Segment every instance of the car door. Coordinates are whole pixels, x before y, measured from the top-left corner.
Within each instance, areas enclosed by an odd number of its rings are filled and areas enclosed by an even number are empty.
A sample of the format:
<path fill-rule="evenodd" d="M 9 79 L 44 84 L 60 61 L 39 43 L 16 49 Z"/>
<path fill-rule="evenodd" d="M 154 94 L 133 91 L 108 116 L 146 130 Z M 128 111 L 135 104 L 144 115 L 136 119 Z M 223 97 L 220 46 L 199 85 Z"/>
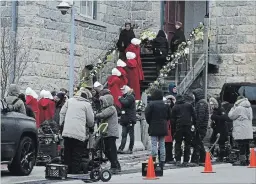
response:
<path fill-rule="evenodd" d="M 17 118 L 12 116 L 12 112 L 10 112 L 6 114 L 1 114 L 1 161 L 11 159 L 15 154 L 18 143 L 18 137 L 19 131 L 17 125 Z"/>

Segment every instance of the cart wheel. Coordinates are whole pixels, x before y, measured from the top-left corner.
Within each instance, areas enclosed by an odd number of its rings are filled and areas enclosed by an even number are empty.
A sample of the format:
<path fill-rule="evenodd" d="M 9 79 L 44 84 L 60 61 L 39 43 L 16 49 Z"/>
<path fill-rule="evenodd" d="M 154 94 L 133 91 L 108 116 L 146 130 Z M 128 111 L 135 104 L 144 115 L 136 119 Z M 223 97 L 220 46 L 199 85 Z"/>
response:
<path fill-rule="evenodd" d="M 98 181 L 100 180 L 100 171 L 97 169 L 93 169 L 90 173 L 90 179 Z"/>
<path fill-rule="evenodd" d="M 101 181 L 106 182 L 107 182 L 111 179 L 112 175 L 110 171 L 108 170 L 102 170 L 100 173 L 100 177 Z"/>

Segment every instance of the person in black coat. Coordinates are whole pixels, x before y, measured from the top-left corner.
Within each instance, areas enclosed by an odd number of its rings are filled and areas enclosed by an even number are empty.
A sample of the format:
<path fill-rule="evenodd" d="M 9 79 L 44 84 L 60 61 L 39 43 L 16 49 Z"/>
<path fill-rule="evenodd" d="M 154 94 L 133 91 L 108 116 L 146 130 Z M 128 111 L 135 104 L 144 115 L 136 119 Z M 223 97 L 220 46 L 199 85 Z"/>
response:
<path fill-rule="evenodd" d="M 149 125 L 148 132 L 151 137 L 152 153 L 153 160 L 156 160 L 156 156 L 158 155 L 158 147 L 159 145 L 160 153 L 160 164 L 163 166 L 165 162 L 165 136 L 168 135 L 167 122 L 170 119 L 169 114 L 169 106 L 163 102 L 163 93 L 160 89 L 155 89 L 154 91 L 153 89 L 151 96 L 151 100 L 147 106 L 145 110 L 145 116 L 146 120 Z"/>
<path fill-rule="evenodd" d="M 212 120 L 211 126 L 213 129 L 213 133 L 211 139 L 211 143 L 213 143 L 215 142 L 217 138 L 217 134 L 220 134 L 220 137 L 218 142 L 220 150 L 219 157 L 219 161 L 221 161 L 222 162 L 224 157 L 226 156 L 225 153 L 225 144 L 227 140 L 228 142 L 228 127 L 227 123 L 229 120 L 228 114 L 226 113 L 224 109 L 215 98 L 210 98 L 210 100 L 209 101 L 211 106 L 213 106 L 213 112 L 211 116 L 211 120 Z"/>
<path fill-rule="evenodd" d="M 168 52 L 169 48 L 168 43 L 165 32 L 163 30 L 159 30 L 159 31 L 156 37 L 152 42 L 152 47 L 154 55 L 156 58 L 157 70 L 158 74 L 161 68 L 162 68 L 165 63 L 166 59 L 166 57 L 168 54 Z"/>
<path fill-rule="evenodd" d="M 123 96 L 119 98 L 119 100 L 122 106 L 121 113 L 121 118 L 120 123 L 122 127 L 122 137 L 121 144 L 118 150 L 118 153 L 123 153 L 123 149 L 125 148 L 126 140 L 127 140 L 127 136 L 129 133 L 130 140 L 129 149 L 126 153 L 131 154 L 133 150 L 134 144 L 134 126 L 136 123 L 136 109 L 135 96 L 132 89 L 129 87 L 125 85 L 122 89 Z"/>
<path fill-rule="evenodd" d="M 183 31 L 182 30 L 182 23 L 177 21 L 175 25 L 176 30 L 175 33 L 172 38 L 170 43 L 170 47 L 173 54 L 174 53 L 178 50 L 178 46 L 183 42 L 186 42 L 186 39 Z"/>
<path fill-rule="evenodd" d="M 19 94 L 18 98 L 21 99 L 24 103 L 26 110 L 26 115 L 29 117 L 35 118 L 35 116 L 34 112 L 33 112 L 31 107 L 30 106 L 26 104 L 26 99 L 24 94 L 22 93 L 20 94 Z"/>
<path fill-rule="evenodd" d="M 184 140 L 185 145 L 184 152 L 184 158 L 183 165 L 186 167 L 190 159 L 190 154 L 191 142 L 192 138 L 191 127 L 195 124 L 195 120 L 196 118 L 194 109 L 192 105 L 186 102 L 185 101 L 182 95 L 178 95 L 176 98 L 176 102 L 172 110 L 172 118 L 171 118 L 174 125 L 173 127 L 176 127 L 175 135 L 174 137 L 176 142 L 175 145 L 175 153 L 176 165 L 181 166 L 181 162 L 182 150 L 181 145 Z"/>
<path fill-rule="evenodd" d="M 125 23 L 125 29 L 120 32 L 122 33 L 120 33 L 118 41 L 116 45 L 120 53 L 119 55 L 119 59 L 122 59 L 124 62 L 126 59 L 125 50 L 131 42 L 132 39 L 135 38 L 135 35 L 132 29 L 131 28 L 131 23 Z"/>
<path fill-rule="evenodd" d="M 205 157 L 206 153 L 204 147 L 203 140 L 206 135 L 208 125 L 209 117 L 209 107 L 208 103 L 204 98 L 204 93 L 202 89 L 198 88 L 193 91 L 193 94 L 195 98 L 195 104 L 196 122 L 195 127 L 196 131 L 195 140 L 194 138 L 195 144 L 194 151 L 192 157 L 191 162 L 196 164 L 200 164 L 205 162 Z"/>

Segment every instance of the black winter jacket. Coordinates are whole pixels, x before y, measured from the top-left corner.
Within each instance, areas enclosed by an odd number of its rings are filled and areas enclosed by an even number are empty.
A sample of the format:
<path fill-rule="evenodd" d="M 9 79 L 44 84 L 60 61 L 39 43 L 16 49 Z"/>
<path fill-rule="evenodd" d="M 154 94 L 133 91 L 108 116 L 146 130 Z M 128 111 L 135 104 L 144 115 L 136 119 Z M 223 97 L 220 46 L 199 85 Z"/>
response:
<path fill-rule="evenodd" d="M 131 42 L 132 39 L 135 38 L 135 35 L 132 29 L 131 28 L 128 32 L 125 28 L 124 30 L 122 30 L 120 34 L 119 39 L 116 45 L 117 45 L 117 47 L 120 52 L 124 52 L 125 50 Z"/>
<path fill-rule="evenodd" d="M 213 133 L 211 139 L 212 144 L 214 142 L 215 142 L 217 134 L 220 133 L 220 137 L 219 142 L 220 143 L 224 144 L 228 139 L 228 126 L 227 122 L 231 120 L 229 118 L 228 116 L 223 108 L 217 108 L 219 109 L 214 109 L 212 114 L 211 119 L 213 122 L 212 121 L 211 126 L 213 129 Z"/>
<path fill-rule="evenodd" d="M 172 52 L 173 53 L 177 51 L 178 47 L 182 42 L 186 42 L 186 39 L 184 33 L 181 29 L 177 29 L 173 37 L 172 38 L 170 43 L 170 47 Z"/>
<path fill-rule="evenodd" d="M 155 91 L 151 96 L 151 100 L 152 100 L 147 106 L 145 110 L 145 114 L 146 120 L 149 125 L 148 132 L 150 136 L 166 136 L 168 132 L 167 127 L 167 121 L 170 119 L 169 114 L 169 106 L 163 102 L 163 94 L 161 90 L 155 90 Z"/>
<path fill-rule="evenodd" d="M 186 102 L 185 101 L 183 97 L 184 96 L 178 95 L 176 98 L 176 102 L 173 108 L 172 109 L 172 122 L 174 127 L 178 128 L 182 126 L 193 126 L 191 125 L 196 123 L 195 122 L 196 118 L 194 109 L 192 105 Z"/>
<path fill-rule="evenodd" d="M 123 95 L 119 100 L 122 106 L 121 113 L 121 121 L 120 123 L 122 126 L 126 126 L 130 124 L 135 124 L 136 122 L 136 109 L 135 96 L 133 92 L 128 92 L 128 93 Z"/>
<path fill-rule="evenodd" d="M 196 127 L 200 134 L 206 134 L 207 129 L 208 125 L 209 117 L 209 107 L 208 102 L 204 99 L 204 95 L 203 90 L 198 88 L 193 91 L 193 93 L 195 97 L 195 104 L 196 122 Z"/>
<path fill-rule="evenodd" d="M 161 56 L 159 55 L 166 56 L 167 56 L 169 47 L 168 42 L 164 34 L 164 37 L 160 36 L 155 38 L 152 42 L 152 46 L 153 50 L 155 56 Z M 161 50 L 161 54 L 160 52 Z"/>

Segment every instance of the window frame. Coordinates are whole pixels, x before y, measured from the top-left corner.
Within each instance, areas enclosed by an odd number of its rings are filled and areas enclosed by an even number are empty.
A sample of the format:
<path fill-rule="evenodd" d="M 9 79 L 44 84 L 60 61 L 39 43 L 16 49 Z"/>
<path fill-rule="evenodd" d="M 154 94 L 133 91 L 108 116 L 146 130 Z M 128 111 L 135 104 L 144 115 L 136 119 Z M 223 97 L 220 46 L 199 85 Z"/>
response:
<path fill-rule="evenodd" d="M 85 0 L 87 1 L 81 0 L 80 3 L 80 15 L 87 18 L 92 19 L 96 20 L 94 19 L 96 19 L 97 5 L 97 1 L 95 0 Z M 86 13 L 88 5 L 89 3 L 87 2 L 92 2 L 92 5 L 91 10 L 92 12 L 90 16 L 89 14 L 88 16 L 87 11 Z M 85 9 L 86 14 L 85 12 L 85 15 L 82 10 L 84 7 Z M 82 5 L 83 2 L 86 2 L 86 6 Z"/>

